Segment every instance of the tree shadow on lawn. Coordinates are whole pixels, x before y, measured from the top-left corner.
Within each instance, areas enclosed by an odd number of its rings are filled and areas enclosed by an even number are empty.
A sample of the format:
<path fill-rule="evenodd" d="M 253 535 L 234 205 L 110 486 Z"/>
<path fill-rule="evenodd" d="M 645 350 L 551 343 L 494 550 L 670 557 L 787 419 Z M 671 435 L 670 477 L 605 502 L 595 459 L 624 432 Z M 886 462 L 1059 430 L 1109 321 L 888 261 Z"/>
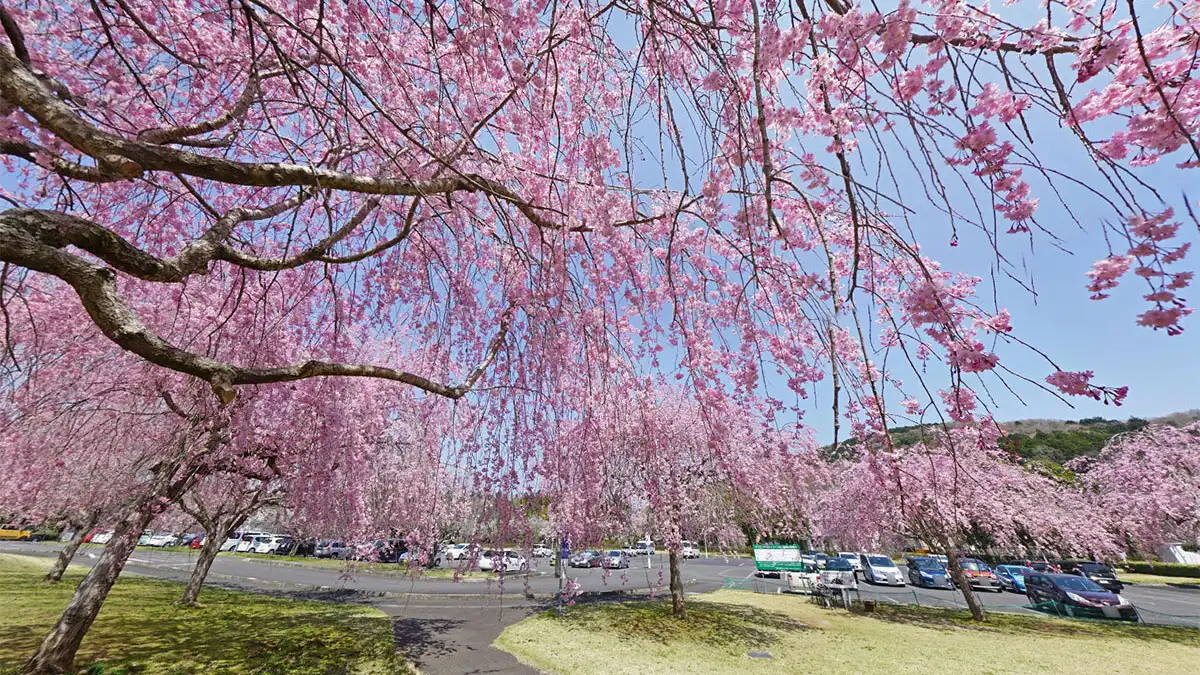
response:
<path fill-rule="evenodd" d="M 386 672 L 407 672 L 395 652 L 389 619 L 345 606 L 295 602 L 263 596 L 252 597 L 219 589 L 205 589 L 200 598 L 202 608 L 182 608 L 171 605 L 181 591 L 180 585 L 142 578 L 120 579 L 81 647 L 76 663 L 81 673 L 169 672 L 349 673 L 357 665 L 369 663 Z M 72 574 L 58 586 L 41 585 L 29 579 L 4 578 L 5 582 L 22 582 L 3 590 L 3 603 L 11 602 L 16 613 L 6 615 L 0 631 L 0 672 L 15 672 L 34 651 L 72 593 L 80 575 Z"/>
<path fill-rule="evenodd" d="M 1148 625 L 1115 620 L 1059 619 L 988 611 L 986 623 L 974 622 L 966 611 L 906 606 L 884 605 L 870 613 L 855 611 L 856 615 L 893 623 L 905 624 L 946 631 L 967 630 L 1005 635 L 1133 639 L 1151 641 L 1162 641 L 1191 646 L 1200 646 L 1200 630 L 1183 627 Z"/>
<path fill-rule="evenodd" d="M 590 603 L 569 608 L 560 619 L 553 610 L 543 614 L 579 629 L 613 632 L 625 637 L 647 639 L 662 643 L 686 641 L 725 647 L 765 647 L 776 643 L 783 635 L 812 629 L 784 614 L 739 604 L 708 602 L 695 602 L 687 604 L 685 619 L 679 620 L 672 616 L 670 603 L 662 601 L 638 601 L 617 603 Z"/>

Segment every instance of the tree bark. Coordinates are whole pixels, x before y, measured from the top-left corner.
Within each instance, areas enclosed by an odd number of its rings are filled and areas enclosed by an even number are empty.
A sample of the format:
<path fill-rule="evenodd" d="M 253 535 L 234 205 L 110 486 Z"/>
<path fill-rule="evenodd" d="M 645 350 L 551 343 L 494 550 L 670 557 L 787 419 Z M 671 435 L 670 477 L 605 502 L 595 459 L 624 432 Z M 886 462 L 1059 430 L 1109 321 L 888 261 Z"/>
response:
<path fill-rule="evenodd" d="M 678 549 L 670 548 L 669 553 L 670 587 L 672 602 L 672 614 L 674 618 L 682 620 L 685 616 L 684 596 L 679 559 L 680 554 Z"/>
<path fill-rule="evenodd" d="M 201 549 L 193 570 L 183 594 L 176 604 L 186 606 L 198 606 L 198 596 L 212 564 L 225 538 L 223 535 L 219 536 L 213 532 L 208 532 L 206 540 Z"/>
<path fill-rule="evenodd" d="M 152 510 L 141 506 L 116 525 L 113 535 L 97 563 L 79 584 L 72 599 L 33 657 L 26 663 L 23 673 L 27 675 L 57 675 L 70 671 L 77 651 L 86 633 L 97 616 L 104 601 L 145 528 L 153 518 Z"/>
<path fill-rule="evenodd" d="M 986 617 L 983 607 L 965 575 L 956 554 L 949 546 L 942 553 L 947 556 L 950 567 L 951 576 L 962 592 L 973 619 L 978 622 L 984 622 Z"/>
<path fill-rule="evenodd" d="M 75 527 L 74 534 L 67 544 L 60 552 L 54 565 L 45 577 L 46 582 L 55 583 L 60 581 L 68 565 L 72 561 L 88 532 L 92 530 L 99 518 L 100 512 L 96 510 L 89 513 L 87 517 L 71 524 Z"/>
<path fill-rule="evenodd" d="M 236 514 L 231 518 L 217 518 L 211 527 L 206 528 L 206 540 L 202 547 L 198 558 L 183 594 L 176 605 L 198 607 L 198 596 L 212 564 L 227 536 L 230 531 L 239 528 L 249 514 Z"/>

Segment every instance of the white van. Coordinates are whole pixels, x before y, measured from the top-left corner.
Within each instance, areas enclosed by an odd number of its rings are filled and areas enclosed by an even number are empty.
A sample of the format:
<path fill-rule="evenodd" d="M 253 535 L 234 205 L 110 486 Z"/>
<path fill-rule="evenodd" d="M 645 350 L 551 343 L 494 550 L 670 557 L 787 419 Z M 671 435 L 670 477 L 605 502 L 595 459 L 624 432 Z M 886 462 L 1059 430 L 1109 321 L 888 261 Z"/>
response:
<path fill-rule="evenodd" d="M 685 540 L 681 542 L 681 556 L 686 559 L 689 558 L 698 558 L 700 554 L 698 546 L 693 542 Z"/>
<path fill-rule="evenodd" d="M 656 553 L 653 542 L 648 540 L 636 542 L 636 548 L 639 555 L 655 555 Z"/>

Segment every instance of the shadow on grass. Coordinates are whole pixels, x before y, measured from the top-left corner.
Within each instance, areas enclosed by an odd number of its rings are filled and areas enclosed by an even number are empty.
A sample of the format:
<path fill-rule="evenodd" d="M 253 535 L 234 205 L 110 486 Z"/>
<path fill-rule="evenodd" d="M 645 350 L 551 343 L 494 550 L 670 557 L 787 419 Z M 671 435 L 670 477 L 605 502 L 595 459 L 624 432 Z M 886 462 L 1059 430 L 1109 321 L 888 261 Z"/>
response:
<path fill-rule="evenodd" d="M 129 673 L 346 673 L 350 672 L 409 673 L 402 659 L 397 656 L 389 619 L 367 608 L 300 601 L 206 588 L 199 597 L 203 607 L 191 609 L 172 606 L 182 589 L 179 584 L 137 577 L 125 577 L 119 580 L 78 653 L 76 664 L 81 672 L 110 675 Z M 34 651 L 69 599 L 82 574 L 72 572 L 58 585 L 40 583 L 37 570 L 0 565 L 0 672 L 16 672 Z"/>
<path fill-rule="evenodd" d="M 1095 638 L 1099 637 L 1108 638 L 1162 641 L 1191 646 L 1200 646 L 1200 630 L 1191 628 L 1150 625 L 1111 620 L 1056 619 L 997 612 L 989 612 L 984 623 L 974 622 L 967 611 L 891 605 L 879 606 L 874 613 L 856 612 L 860 615 L 878 620 L 949 631 L 961 629 L 1010 635 Z"/>
<path fill-rule="evenodd" d="M 663 643 L 690 642 L 736 648 L 769 646 L 776 643 L 784 634 L 809 630 L 807 626 L 783 614 L 744 605 L 712 602 L 693 602 L 686 605 L 686 617 L 680 621 L 671 615 L 671 604 L 661 601 L 639 601 L 617 603 L 597 602 L 571 607 L 561 618 L 552 610 L 543 614 L 584 630 L 599 630 Z"/>
<path fill-rule="evenodd" d="M 396 648 L 404 652 L 408 657 L 419 665 L 431 658 L 447 656 L 461 649 L 471 649 L 460 644 L 450 642 L 442 637 L 446 632 L 464 624 L 462 620 L 419 618 L 392 618 L 392 629 Z"/>

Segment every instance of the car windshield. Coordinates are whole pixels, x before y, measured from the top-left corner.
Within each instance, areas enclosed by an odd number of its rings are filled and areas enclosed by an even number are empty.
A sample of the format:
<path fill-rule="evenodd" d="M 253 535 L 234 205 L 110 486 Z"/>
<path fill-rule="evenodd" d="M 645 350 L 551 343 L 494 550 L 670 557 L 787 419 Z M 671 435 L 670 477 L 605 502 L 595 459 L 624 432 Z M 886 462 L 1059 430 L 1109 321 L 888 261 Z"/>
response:
<path fill-rule="evenodd" d="M 1081 570 L 1087 574 L 1098 575 L 1113 575 L 1113 571 L 1109 566 L 1100 564 L 1087 563 L 1079 565 Z"/>
<path fill-rule="evenodd" d="M 852 559 L 857 558 L 857 555 L 853 553 L 840 553 L 839 556 L 840 558 L 849 560 Z"/>
<path fill-rule="evenodd" d="M 1078 591 L 1103 592 L 1105 590 L 1097 584 L 1083 577 L 1065 576 L 1054 578 L 1054 583 L 1063 590 Z"/>
<path fill-rule="evenodd" d="M 989 569 L 987 565 L 978 560 L 965 559 L 960 562 L 961 566 L 964 570 L 975 571 L 986 571 Z"/>
<path fill-rule="evenodd" d="M 829 559 L 826 569 L 834 571 L 849 571 L 853 569 L 848 560 L 843 558 Z"/>
<path fill-rule="evenodd" d="M 945 571 L 941 565 L 937 560 L 930 558 L 916 558 L 911 561 L 911 564 L 919 570 L 926 571 Z"/>
<path fill-rule="evenodd" d="M 613 557 L 619 557 L 619 556 L 623 555 L 623 552 L 618 550 L 611 550 L 609 551 L 608 552 L 608 556 Z"/>
<path fill-rule="evenodd" d="M 895 567 L 893 561 L 889 558 L 885 556 L 871 556 L 869 559 L 870 565 L 874 567 Z"/>

